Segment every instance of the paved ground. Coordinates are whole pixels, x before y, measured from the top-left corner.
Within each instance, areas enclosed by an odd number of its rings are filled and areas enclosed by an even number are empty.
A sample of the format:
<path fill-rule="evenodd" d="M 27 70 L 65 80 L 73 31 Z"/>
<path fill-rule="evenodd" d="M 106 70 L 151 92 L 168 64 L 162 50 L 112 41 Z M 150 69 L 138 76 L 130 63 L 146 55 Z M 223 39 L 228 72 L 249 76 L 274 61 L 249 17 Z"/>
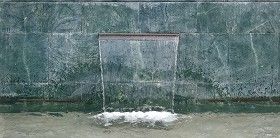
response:
<path fill-rule="evenodd" d="M 167 130 L 161 129 L 155 129 L 140 127 L 132 127 L 131 125 L 127 125 L 108 127 L 107 128 L 96 125 L 90 115 L 91 114 L 75 113 L 50 114 L 44 113 L 2 113 L 0 116 L 0 137 L 7 138 L 23 138 L 27 137 L 38 138 L 44 137 L 51 138 L 121 138 L 129 137 L 128 138 L 134 137 L 171 138 L 188 138 L 192 137 L 196 138 L 205 137 L 211 137 L 215 138 L 222 137 L 232 138 L 241 137 L 255 137 L 259 138 L 268 137 L 276 137 L 280 138 L 280 114 L 216 114 L 212 113 L 192 114 L 185 115 L 185 118 L 178 122 Z"/>

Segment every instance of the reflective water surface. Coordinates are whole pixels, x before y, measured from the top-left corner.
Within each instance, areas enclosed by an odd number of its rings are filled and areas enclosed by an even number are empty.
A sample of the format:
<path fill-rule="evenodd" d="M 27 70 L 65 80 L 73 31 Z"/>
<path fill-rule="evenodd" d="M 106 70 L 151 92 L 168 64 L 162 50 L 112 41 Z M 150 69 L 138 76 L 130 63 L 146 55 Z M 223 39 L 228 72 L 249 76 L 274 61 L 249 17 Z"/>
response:
<path fill-rule="evenodd" d="M 0 137 L 7 138 L 20 138 L 29 137 L 38 138 L 42 137 L 55 138 L 57 137 L 62 138 L 66 137 L 81 138 L 114 138 L 135 137 L 139 138 L 143 137 L 162 138 L 179 138 L 192 137 L 196 138 L 211 137 L 217 138 L 218 137 L 244 137 L 248 138 L 253 137 L 261 138 L 266 137 L 280 137 L 280 113 L 274 114 L 259 114 L 255 113 L 245 114 L 242 113 L 238 114 L 212 113 L 194 113 L 181 116 L 179 120 L 168 126 L 164 127 L 148 127 L 144 125 L 122 124 L 117 124 L 107 127 L 96 124 L 92 117 L 94 114 L 88 114 L 72 112 L 70 113 L 0 113 Z"/>

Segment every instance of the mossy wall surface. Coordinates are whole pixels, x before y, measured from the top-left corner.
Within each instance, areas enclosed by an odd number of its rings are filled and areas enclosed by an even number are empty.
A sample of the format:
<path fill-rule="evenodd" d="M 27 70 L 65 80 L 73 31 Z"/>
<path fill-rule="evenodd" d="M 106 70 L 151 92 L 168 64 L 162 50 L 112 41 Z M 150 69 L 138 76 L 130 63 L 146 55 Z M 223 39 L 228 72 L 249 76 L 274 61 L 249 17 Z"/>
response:
<path fill-rule="evenodd" d="M 279 70 L 280 66 L 279 45 L 280 21 L 280 1 L 269 1 L 265 2 L 245 0 L 213 1 L 191 0 L 181 1 L 175 0 L 165 1 L 132 1 L 111 2 L 83 0 L 65 0 L 61 1 L 43 0 L 0 0 L 0 95 L 2 103 L 33 100 L 43 102 L 73 102 L 89 104 L 92 109 L 96 111 L 101 110 L 103 105 L 103 91 L 108 94 L 106 104 L 115 104 L 114 108 L 120 107 L 135 108 L 135 105 L 156 105 L 168 107 L 172 106 L 177 111 L 186 110 L 204 101 L 232 102 L 256 100 L 275 102 L 279 102 L 280 93 Z M 126 82 L 115 84 L 108 83 L 108 87 L 102 88 L 100 50 L 99 33 L 179 33 L 179 38 L 177 59 L 175 80 L 169 80 L 168 73 L 157 73 L 160 85 L 151 83 L 134 84 Z M 133 68 L 124 68 L 119 71 L 129 72 L 122 77 L 126 79 L 136 74 L 129 74 Z M 138 100 L 127 98 L 127 92 L 136 92 Z M 143 70 L 142 77 L 149 77 L 149 70 Z M 171 102 L 170 97 L 173 93 L 174 97 L 174 106 Z M 120 73 L 114 69 L 114 73 Z M 157 98 L 165 96 L 169 98 Z M 139 91 L 139 87 L 144 88 Z"/>

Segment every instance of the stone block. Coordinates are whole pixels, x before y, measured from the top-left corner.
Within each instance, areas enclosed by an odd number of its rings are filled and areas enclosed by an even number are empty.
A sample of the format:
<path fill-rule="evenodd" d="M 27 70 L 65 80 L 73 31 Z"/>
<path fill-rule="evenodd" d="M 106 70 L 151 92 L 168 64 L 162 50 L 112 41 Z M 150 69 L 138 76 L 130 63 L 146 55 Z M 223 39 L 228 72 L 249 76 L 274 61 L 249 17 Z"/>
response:
<path fill-rule="evenodd" d="M 47 74 L 48 56 L 48 52 L 47 50 L 48 46 L 47 35 L 41 34 L 7 34 L 2 36 L 3 40 L 2 40 L 5 45 L 1 45 L 3 50 L 1 52 L 3 64 L 2 66 L 3 70 L 1 70 L 4 78 L 1 82 L 10 83 L 24 83 L 43 82 L 47 82 L 48 75 Z"/>
<path fill-rule="evenodd" d="M 229 21 L 228 25 L 229 27 L 229 32 L 240 33 L 270 33 L 279 32 L 279 15 L 276 13 L 279 13 L 279 3 L 275 3 L 255 2 L 248 3 L 244 2 L 239 2 L 241 3 L 233 3 L 230 5 L 230 9 L 232 9 L 233 13 L 233 15 Z"/>
<path fill-rule="evenodd" d="M 82 6 L 82 15 L 83 19 L 82 28 L 83 32 L 92 33 L 98 33 L 107 32 L 111 33 L 116 32 L 120 33 L 121 32 L 138 32 L 137 26 L 138 18 L 138 14 L 139 4 L 137 3 L 124 3 L 120 2 L 116 3 L 107 3 L 103 2 L 105 3 L 83 3 Z"/>
<path fill-rule="evenodd" d="M 229 57 L 230 81 L 234 83 L 243 83 L 248 82 L 246 83 L 254 82 L 255 78 L 257 74 L 257 68 L 258 60 L 257 53 L 256 49 L 252 40 L 252 35 L 246 34 L 233 34 L 229 36 Z"/>
<path fill-rule="evenodd" d="M 178 47 L 177 66 L 177 74 L 176 79 L 179 81 L 195 82 L 202 79 L 201 70 L 198 69 L 198 53 L 197 49 L 199 45 L 199 35 L 197 34 L 182 34 L 181 33 Z"/>
<path fill-rule="evenodd" d="M 208 81 L 219 84 L 220 83 L 225 83 L 227 82 L 229 77 L 228 58 L 228 47 L 229 39 L 227 34 L 200 34 L 199 37 L 199 44 L 197 48 L 198 64 L 198 68 L 201 69 L 203 79 L 199 81 L 202 82 Z"/>
<path fill-rule="evenodd" d="M 140 3 L 139 23 L 141 31 L 141 32 L 145 33 L 150 32 L 155 32 L 176 33 L 184 33 L 197 32 L 196 28 L 197 20 L 196 16 L 197 8 L 196 3 L 187 3 L 181 2 L 171 3 L 173 2 L 167 3 L 160 3 L 155 2 L 153 3 Z"/>
<path fill-rule="evenodd" d="M 99 54 L 98 43 L 98 39 L 97 35 L 93 34 L 55 34 L 53 35 L 49 35 L 50 44 L 49 49 L 49 81 L 52 83 L 67 83 L 71 82 L 92 83 L 96 83 L 101 81 L 100 65 Z"/>
<path fill-rule="evenodd" d="M 232 16 L 233 13 L 231 11 L 232 9 L 227 7 L 230 4 L 224 3 L 206 3 L 202 2 L 204 3 L 198 3 L 197 16 L 197 32 L 204 33 L 225 33 L 228 31 L 227 24 L 229 21 L 229 17 Z"/>
<path fill-rule="evenodd" d="M 80 32 L 81 32 L 81 5 L 77 3 L 78 4 L 60 3 L 20 3 L 14 2 L 16 3 L 4 3 L 2 6 L 1 16 L 2 20 L 4 20 L 1 24 L 2 31 L 7 32 L 31 32 L 35 33 L 39 32 L 48 33 Z"/>

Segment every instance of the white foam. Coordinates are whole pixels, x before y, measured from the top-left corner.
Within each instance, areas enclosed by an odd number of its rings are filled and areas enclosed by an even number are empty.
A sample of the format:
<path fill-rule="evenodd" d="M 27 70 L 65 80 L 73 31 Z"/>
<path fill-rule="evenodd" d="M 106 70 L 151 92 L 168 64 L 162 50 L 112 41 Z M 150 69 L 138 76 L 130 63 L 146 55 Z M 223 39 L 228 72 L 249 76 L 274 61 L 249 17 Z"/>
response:
<path fill-rule="evenodd" d="M 145 112 L 137 111 L 139 112 L 132 111 L 134 112 L 106 112 L 93 116 L 92 118 L 99 120 L 99 122 L 100 122 L 106 126 L 109 126 L 116 122 L 119 124 L 122 123 L 131 123 L 135 124 L 140 123 L 147 123 L 150 125 L 154 126 L 156 122 L 164 125 L 166 125 L 175 121 L 178 119 L 178 115 L 170 112 L 163 112 L 153 111 Z"/>

